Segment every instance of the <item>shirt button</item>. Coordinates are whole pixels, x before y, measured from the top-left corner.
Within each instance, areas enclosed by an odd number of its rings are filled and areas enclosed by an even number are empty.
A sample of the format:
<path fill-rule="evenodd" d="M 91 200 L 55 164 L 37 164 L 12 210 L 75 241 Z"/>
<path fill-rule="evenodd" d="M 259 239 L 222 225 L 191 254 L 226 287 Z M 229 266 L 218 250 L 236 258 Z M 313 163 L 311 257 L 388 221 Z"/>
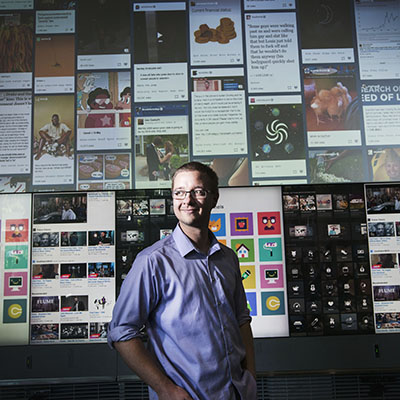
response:
<path fill-rule="evenodd" d="M 221 304 L 221 302 L 219 301 L 217 301 L 217 306 L 220 306 Z"/>

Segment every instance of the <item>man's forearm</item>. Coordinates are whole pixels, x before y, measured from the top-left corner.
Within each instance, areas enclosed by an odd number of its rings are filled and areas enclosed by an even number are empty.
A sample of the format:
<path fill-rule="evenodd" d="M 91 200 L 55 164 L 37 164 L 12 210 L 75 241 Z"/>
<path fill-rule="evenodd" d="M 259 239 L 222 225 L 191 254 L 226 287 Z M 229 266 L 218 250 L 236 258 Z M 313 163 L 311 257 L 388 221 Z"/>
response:
<path fill-rule="evenodd" d="M 252 331 L 250 325 L 250 321 L 240 326 L 240 331 L 242 340 L 246 351 L 246 357 L 241 366 L 246 369 L 256 378 L 255 359 L 254 351 L 254 347 Z"/>
<path fill-rule="evenodd" d="M 191 399 L 187 392 L 173 383 L 160 369 L 147 350 L 144 346 L 140 338 L 136 338 L 126 341 L 114 342 L 114 346 L 129 367 L 147 384 L 157 393 L 160 399 Z"/>

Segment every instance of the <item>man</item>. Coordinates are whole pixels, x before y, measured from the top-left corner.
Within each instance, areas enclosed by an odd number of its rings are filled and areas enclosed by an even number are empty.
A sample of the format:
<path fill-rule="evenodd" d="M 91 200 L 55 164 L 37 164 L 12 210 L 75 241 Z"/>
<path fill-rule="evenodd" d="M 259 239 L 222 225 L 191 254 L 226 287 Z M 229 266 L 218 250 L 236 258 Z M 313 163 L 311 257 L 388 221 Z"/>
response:
<path fill-rule="evenodd" d="M 65 201 L 63 210 L 62 211 L 62 219 L 63 221 L 68 220 L 76 220 L 76 215 L 74 211 L 73 211 L 69 202 L 70 201 Z"/>
<path fill-rule="evenodd" d="M 84 303 L 80 300 L 79 299 L 78 297 L 74 297 L 74 301 L 73 305 L 71 309 L 71 311 L 84 311 L 85 309 Z"/>
<path fill-rule="evenodd" d="M 252 400 L 256 398 L 254 354 L 249 312 L 241 278 L 237 257 L 231 249 L 219 243 L 208 228 L 210 214 L 218 200 L 218 178 L 211 168 L 195 161 L 181 166 L 175 173 L 172 180 L 174 212 L 179 222 L 171 235 L 139 253 L 123 285 L 113 313 L 113 318 L 109 326 L 108 343 L 115 347 L 132 370 L 150 386 L 150 398 L 162 400 L 170 399 L 179 400 L 187 399 L 204 400 L 220 399 L 227 400 L 241 399 Z M 140 337 L 145 325 L 149 338 L 149 350 L 145 349 Z"/>
<path fill-rule="evenodd" d="M 377 236 L 381 237 L 386 236 L 386 231 L 385 224 L 383 223 L 377 223 L 376 228 L 376 236 Z"/>
<path fill-rule="evenodd" d="M 43 148 L 46 143 L 53 144 L 58 144 L 57 152 L 60 145 L 64 145 L 66 150 L 66 154 L 68 157 L 71 156 L 70 139 L 72 131 L 66 124 L 60 123 L 58 114 L 52 114 L 51 122 L 42 127 L 39 131 L 40 138 L 38 151 L 35 157 L 35 160 L 39 160 L 42 156 Z"/>
<path fill-rule="evenodd" d="M 159 151 L 158 148 L 162 146 L 163 142 L 160 136 L 156 136 L 151 143 L 146 145 L 146 158 L 148 169 L 148 176 L 150 181 L 154 181 L 158 180 L 160 163 Z"/>

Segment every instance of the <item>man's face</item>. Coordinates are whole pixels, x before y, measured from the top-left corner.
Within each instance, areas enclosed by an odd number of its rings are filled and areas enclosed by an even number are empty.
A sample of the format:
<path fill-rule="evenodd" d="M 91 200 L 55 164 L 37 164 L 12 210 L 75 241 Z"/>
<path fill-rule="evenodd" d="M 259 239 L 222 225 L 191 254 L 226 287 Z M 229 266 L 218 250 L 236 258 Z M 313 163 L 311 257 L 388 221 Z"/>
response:
<path fill-rule="evenodd" d="M 384 236 L 385 232 L 385 226 L 382 224 L 378 224 L 377 227 L 376 231 L 378 236 Z"/>
<path fill-rule="evenodd" d="M 207 197 L 203 199 L 196 199 L 191 194 L 187 194 L 185 198 L 182 200 L 173 199 L 173 204 L 174 212 L 181 225 L 200 228 L 208 227 L 208 224 L 211 211 L 216 205 L 218 198 L 218 194 L 212 193 L 208 193 Z M 198 188 L 210 190 L 211 186 L 208 178 L 197 171 L 183 171 L 178 173 L 175 177 L 173 185 L 173 190 L 180 189 L 188 191 Z"/>
<path fill-rule="evenodd" d="M 54 126 L 58 126 L 59 122 L 59 118 L 58 115 L 53 115 L 52 118 L 52 123 Z"/>

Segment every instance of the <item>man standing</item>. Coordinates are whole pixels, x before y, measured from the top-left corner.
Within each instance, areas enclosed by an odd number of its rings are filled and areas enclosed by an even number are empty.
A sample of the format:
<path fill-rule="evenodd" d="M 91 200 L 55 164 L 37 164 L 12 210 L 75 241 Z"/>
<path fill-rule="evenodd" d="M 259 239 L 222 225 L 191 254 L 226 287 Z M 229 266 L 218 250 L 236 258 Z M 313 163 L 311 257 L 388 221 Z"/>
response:
<path fill-rule="evenodd" d="M 158 148 L 162 146 L 163 142 L 160 136 L 156 136 L 151 143 L 146 145 L 146 158 L 148 169 L 148 175 L 150 181 L 154 181 L 158 180 L 160 163 L 159 151 Z"/>
<path fill-rule="evenodd" d="M 253 342 L 247 303 L 241 280 L 237 257 L 231 249 L 219 243 L 208 228 L 209 217 L 218 200 L 218 179 L 214 171 L 201 163 L 191 162 L 180 167 L 173 176 L 172 187 L 174 212 L 179 222 L 173 234 L 149 247 L 139 254 L 122 286 L 109 327 L 108 342 L 115 347 L 132 370 L 148 384 L 151 399 L 196 400 L 210 400 L 214 399 L 229 400 L 239 399 L 256 400 L 256 389 Z M 144 325 L 149 337 L 149 349 L 145 349 L 141 339 Z"/>
<path fill-rule="evenodd" d="M 65 146 L 66 154 L 68 157 L 71 155 L 70 142 L 70 137 L 72 132 L 70 128 L 64 123 L 60 123 L 58 114 L 52 114 L 51 122 L 42 127 L 39 131 L 40 138 L 39 143 L 39 147 L 36 155 L 34 160 L 38 160 L 41 158 L 44 146 L 47 143 L 52 144 L 63 145 Z"/>
<path fill-rule="evenodd" d="M 76 215 L 72 209 L 69 201 L 65 201 L 63 210 L 62 211 L 62 220 L 76 220 Z"/>

